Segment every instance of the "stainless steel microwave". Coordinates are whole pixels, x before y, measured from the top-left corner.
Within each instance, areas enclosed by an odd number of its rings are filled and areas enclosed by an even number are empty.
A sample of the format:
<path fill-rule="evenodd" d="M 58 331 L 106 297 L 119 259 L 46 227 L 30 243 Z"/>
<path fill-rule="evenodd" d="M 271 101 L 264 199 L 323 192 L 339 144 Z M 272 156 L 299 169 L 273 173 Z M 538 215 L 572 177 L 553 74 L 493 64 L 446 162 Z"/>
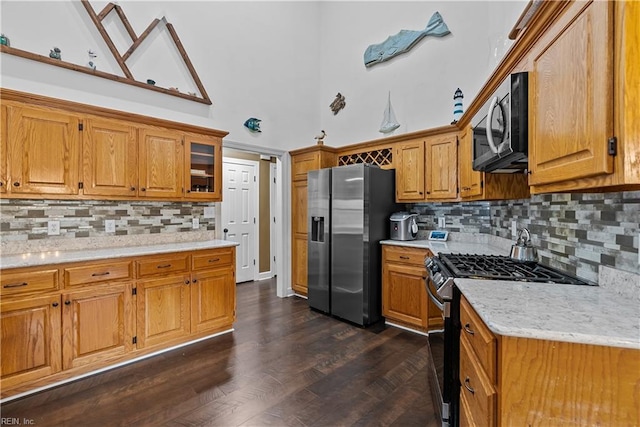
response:
<path fill-rule="evenodd" d="M 528 76 L 526 72 L 510 74 L 472 120 L 473 136 L 473 170 L 497 173 L 508 173 L 523 172 L 528 166 Z"/>

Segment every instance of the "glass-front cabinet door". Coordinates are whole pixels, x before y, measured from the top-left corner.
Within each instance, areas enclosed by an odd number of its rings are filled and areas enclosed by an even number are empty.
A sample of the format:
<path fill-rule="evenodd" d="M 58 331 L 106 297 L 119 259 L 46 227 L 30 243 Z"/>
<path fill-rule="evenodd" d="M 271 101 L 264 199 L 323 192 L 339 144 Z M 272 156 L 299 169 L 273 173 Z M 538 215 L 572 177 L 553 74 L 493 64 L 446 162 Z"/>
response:
<path fill-rule="evenodd" d="M 187 164 L 186 177 L 185 197 L 188 199 L 212 201 L 222 201 L 222 143 L 221 138 L 199 135 L 185 135 Z"/>

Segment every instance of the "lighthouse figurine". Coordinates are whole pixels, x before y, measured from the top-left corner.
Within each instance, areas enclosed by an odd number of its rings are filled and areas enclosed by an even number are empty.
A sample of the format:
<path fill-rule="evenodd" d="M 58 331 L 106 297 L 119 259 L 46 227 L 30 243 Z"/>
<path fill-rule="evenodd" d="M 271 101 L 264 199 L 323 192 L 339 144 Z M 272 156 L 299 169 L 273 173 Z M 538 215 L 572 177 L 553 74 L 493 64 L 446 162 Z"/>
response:
<path fill-rule="evenodd" d="M 454 121 L 450 124 L 454 124 L 458 122 L 458 121 L 461 117 L 463 113 L 463 102 L 462 104 L 463 94 L 459 87 L 455 92 L 453 97 L 454 103 L 453 115 Z"/>

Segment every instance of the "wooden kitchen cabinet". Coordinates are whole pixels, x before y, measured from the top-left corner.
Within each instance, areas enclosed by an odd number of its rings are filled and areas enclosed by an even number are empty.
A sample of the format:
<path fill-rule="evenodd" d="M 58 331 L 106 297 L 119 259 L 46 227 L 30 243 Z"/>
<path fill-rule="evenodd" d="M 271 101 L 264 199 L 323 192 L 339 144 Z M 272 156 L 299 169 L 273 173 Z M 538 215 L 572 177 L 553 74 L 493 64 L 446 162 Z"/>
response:
<path fill-rule="evenodd" d="M 528 176 L 523 173 L 487 173 L 473 170 L 473 132 L 469 124 L 460 134 L 458 152 L 458 168 L 460 196 L 461 200 L 502 200 L 528 198 L 530 197 L 528 181 Z"/>
<path fill-rule="evenodd" d="M 384 245 L 382 251 L 383 260 L 382 267 L 382 313 L 387 321 L 426 333 L 430 329 L 437 329 L 443 326 L 442 312 L 430 300 L 427 295 L 425 286 L 426 272 L 424 265 L 424 259 L 432 254 L 429 250 L 391 245 Z"/>
<path fill-rule="evenodd" d="M 79 186 L 78 178 L 80 143 L 80 118 L 76 115 L 49 109 L 34 108 L 27 106 L 12 105 L 7 107 L 8 152 L 11 194 L 36 195 L 45 194 L 73 196 L 78 194 Z"/>
<path fill-rule="evenodd" d="M 8 140 L 7 135 L 7 109 L 5 105 L 0 105 L 0 194 L 7 192 L 7 143 Z"/>
<path fill-rule="evenodd" d="M 134 197 L 138 195 L 138 174 L 137 129 L 133 123 L 95 118 L 84 119 L 83 142 L 82 170 L 83 194 L 94 196 L 113 196 Z"/>
<path fill-rule="evenodd" d="M 189 134 L 185 136 L 185 198 L 191 200 L 218 201 L 222 201 L 222 167 L 221 163 L 222 155 L 222 139 L 217 137 L 210 137 L 202 135 L 195 135 Z"/>
<path fill-rule="evenodd" d="M 139 196 L 147 198 L 179 198 L 183 195 L 184 185 L 184 148 L 183 135 L 178 132 L 173 132 L 160 129 L 143 128 L 139 132 L 139 143 L 138 147 L 139 153 Z"/>
<path fill-rule="evenodd" d="M 593 2 L 583 6 L 569 24 L 560 30 L 558 36 L 538 52 L 533 59 L 533 68 L 530 73 L 531 115 L 529 155 L 530 185 L 538 185 L 613 173 L 613 156 L 608 153 L 608 139 L 613 136 L 613 8 L 614 2 Z"/>
<path fill-rule="evenodd" d="M 162 350 L 166 348 L 230 330 L 236 316 L 235 277 L 235 246 L 212 249 L 41 266 L 8 269 L 1 271 L 0 338 L 2 346 L 0 376 L 0 388 L 3 398 L 38 387 L 44 386 Z"/>
<path fill-rule="evenodd" d="M 292 260 L 292 277 L 291 288 L 297 294 L 307 296 L 307 264 L 308 260 L 307 253 L 307 171 L 336 166 L 336 153 L 334 148 L 318 145 L 313 147 L 306 148 L 290 152 L 291 156 L 292 179 L 291 186 L 291 196 L 292 238 L 291 242 Z"/>
<path fill-rule="evenodd" d="M 226 132 L 157 119 L 0 88 L 1 107 L 0 156 L 0 196 L 13 198 L 138 200 L 143 199 L 203 201 L 222 201 L 222 165 L 221 144 Z"/>
<path fill-rule="evenodd" d="M 425 191 L 427 200 L 455 200 L 458 195 L 457 178 L 458 174 L 457 133 L 448 133 L 446 134 L 429 137 L 425 139 L 425 156 L 426 160 L 425 173 Z"/>
<path fill-rule="evenodd" d="M 191 315 L 191 329 L 192 333 L 214 330 L 222 326 L 232 324 L 236 318 L 235 267 L 236 263 L 235 256 L 235 248 L 224 248 L 210 251 L 202 251 L 192 256 Z"/>
<path fill-rule="evenodd" d="M 141 348 L 150 347 L 186 337 L 190 334 L 190 278 L 188 274 L 138 281 L 136 286 L 137 290 L 137 346 Z"/>
<path fill-rule="evenodd" d="M 81 289 L 63 293 L 62 331 L 63 343 L 62 353 L 63 359 L 63 369 L 68 369 L 109 359 L 118 356 L 126 355 L 134 349 L 133 338 L 135 334 L 135 309 L 133 305 L 132 282 L 126 283 L 110 283 L 105 285 L 85 287 Z"/>
<path fill-rule="evenodd" d="M 460 335 L 460 425 L 475 425 L 482 426 L 545 425 L 552 419 L 556 425 L 574 425 L 578 419 L 581 425 L 639 425 L 640 414 L 637 410 L 640 400 L 637 391 L 637 375 L 629 375 L 640 372 L 640 350 L 628 348 L 613 347 L 509 336 L 494 335 L 463 296 L 461 300 L 460 313 L 461 330 Z"/>
<path fill-rule="evenodd" d="M 17 299 L 4 299 L 0 305 L 1 326 L 0 331 L 0 342 L 2 350 L 0 354 L 0 384 L 3 390 L 46 377 L 59 372 L 62 368 L 61 345 L 61 299 L 59 294 L 49 294 L 40 296 L 21 297 Z"/>
<path fill-rule="evenodd" d="M 423 138 L 414 139 L 414 140 L 398 142 L 395 149 L 396 175 L 396 202 L 413 202 L 425 200 L 425 142 Z"/>

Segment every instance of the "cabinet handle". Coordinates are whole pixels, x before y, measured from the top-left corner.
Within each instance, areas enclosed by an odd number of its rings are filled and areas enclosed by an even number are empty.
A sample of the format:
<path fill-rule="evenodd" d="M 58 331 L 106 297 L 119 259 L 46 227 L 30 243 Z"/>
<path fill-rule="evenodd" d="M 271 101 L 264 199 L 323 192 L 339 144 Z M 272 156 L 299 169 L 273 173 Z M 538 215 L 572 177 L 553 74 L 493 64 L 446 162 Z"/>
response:
<path fill-rule="evenodd" d="M 15 182 L 14 181 L 13 186 L 18 187 L 20 186 L 20 182 Z"/>
<path fill-rule="evenodd" d="M 185 282 L 185 285 L 189 285 L 190 283 L 190 281 L 189 280 L 185 280 L 184 284 Z"/>
<path fill-rule="evenodd" d="M 0 183 L 0 187 L 4 186 L 4 184 L 1 180 Z"/>
<path fill-rule="evenodd" d="M 464 331 L 471 335 L 473 335 L 476 333 L 471 329 L 470 328 L 470 324 L 468 323 L 467 322 L 464 326 Z"/>
<path fill-rule="evenodd" d="M 197 283 L 197 279 L 194 278 L 192 282 L 193 283 Z"/>
<path fill-rule="evenodd" d="M 137 189 L 135 188 L 137 187 L 134 186 L 130 187 L 131 192 L 132 191 L 135 191 Z"/>
<path fill-rule="evenodd" d="M 163 265 L 158 265 L 157 267 L 158 269 L 162 269 L 171 267 L 171 264 L 165 264 Z"/>
<path fill-rule="evenodd" d="M 220 258 L 216 258 L 212 259 L 209 259 L 208 262 L 211 263 L 220 261 Z"/>
<path fill-rule="evenodd" d="M 53 303 L 52 304 L 53 307 L 58 307 L 59 303 L 55 302 Z"/>
<path fill-rule="evenodd" d="M 399 256 L 399 258 L 404 260 L 408 260 L 411 258 L 407 256 Z"/>
<path fill-rule="evenodd" d="M 467 376 L 465 379 L 464 384 L 465 388 L 472 394 L 475 394 L 475 390 L 468 385 L 469 383 L 470 385 L 470 378 Z"/>
<path fill-rule="evenodd" d="M 146 190 L 147 189 L 143 187 L 142 189 L 141 187 L 141 191 L 145 192 Z"/>
<path fill-rule="evenodd" d="M 186 192 L 189 193 L 192 191 L 189 189 L 187 189 Z"/>
<path fill-rule="evenodd" d="M 3 288 L 14 288 L 26 286 L 29 284 L 26 282 L 21 282 L 23 283 L 12 284 L 8 284 L 3 286 Z"/>
<path fill-rule="evenodd" d="M 108 270 L 107 272 L 99 273 L 93 273 L 92 276 L 94 277 L 105 276 L 110 274 L 110 273 Z"/>
<path fill-rule="evenodd" d="M 69 305 L 71 304 L 71 301 L 69 300 L 67 300 L 63 303 L 68 306 Z"/>

